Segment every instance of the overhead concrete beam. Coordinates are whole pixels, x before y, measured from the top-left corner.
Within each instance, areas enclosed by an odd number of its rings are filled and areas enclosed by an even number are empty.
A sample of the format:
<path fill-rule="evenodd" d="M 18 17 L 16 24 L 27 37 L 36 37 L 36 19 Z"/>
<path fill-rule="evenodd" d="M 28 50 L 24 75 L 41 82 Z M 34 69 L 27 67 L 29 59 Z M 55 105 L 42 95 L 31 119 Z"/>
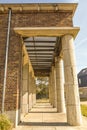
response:
<path fill-rule="evenodd" d="M 69 34 L 73 36 L 75 38 L 78 33 L 80 29 L 79 27 L 16 27 L 15 26 L 14 31 L 23 37 L 29 37 L 33 36 L 31 37 L 36 36 L 50 36 L 48 37 L 54 36 L 58 36 L 56 37 L 61 36 L 63 36 Z"/>

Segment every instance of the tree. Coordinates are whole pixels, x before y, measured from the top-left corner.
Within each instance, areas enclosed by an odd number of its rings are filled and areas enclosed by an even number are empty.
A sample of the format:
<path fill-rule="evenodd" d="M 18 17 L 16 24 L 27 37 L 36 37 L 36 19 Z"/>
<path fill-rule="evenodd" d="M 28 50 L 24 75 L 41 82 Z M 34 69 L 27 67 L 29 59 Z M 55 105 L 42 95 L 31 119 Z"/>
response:
<path fill-rule="evenodd" d="M 37 90 L 36 88 L 37 92 L 36 90 L 37 96 L 36 94 L 37 99 L 45 98 L 49 98 L 49 90 L 48 86 L 49 82 L 48 79 L 49 81 L 48 77 L 37 77 L 36 82 Z"/>

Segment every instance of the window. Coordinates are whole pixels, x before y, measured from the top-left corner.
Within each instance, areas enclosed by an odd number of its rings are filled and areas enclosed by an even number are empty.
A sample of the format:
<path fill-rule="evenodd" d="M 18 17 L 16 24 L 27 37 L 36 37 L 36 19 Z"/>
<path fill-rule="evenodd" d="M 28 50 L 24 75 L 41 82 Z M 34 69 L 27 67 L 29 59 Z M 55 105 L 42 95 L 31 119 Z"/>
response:
<path fill-rule="evenodd" d="M 81 84 L 81 79 L 79 77 L 79 84 Z"/>

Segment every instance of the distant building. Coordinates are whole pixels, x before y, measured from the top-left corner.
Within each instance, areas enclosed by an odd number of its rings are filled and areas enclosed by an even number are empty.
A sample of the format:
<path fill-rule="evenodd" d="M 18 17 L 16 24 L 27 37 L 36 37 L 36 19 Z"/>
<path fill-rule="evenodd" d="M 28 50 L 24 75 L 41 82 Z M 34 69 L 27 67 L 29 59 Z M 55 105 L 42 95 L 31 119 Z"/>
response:
<path fill-rule="evenodd" d="M 85 68 L 81 70 L 78 74 L 78 82 L 79 86 L 80 96 L 82 98 L 87 98 L 87 68 Z"/>
<path fill-rule="evenodd" d="M 81 70 L 78 74 L 78 81 L 79 87 L 87 87 L 87 68 L 85 68 Z"/>

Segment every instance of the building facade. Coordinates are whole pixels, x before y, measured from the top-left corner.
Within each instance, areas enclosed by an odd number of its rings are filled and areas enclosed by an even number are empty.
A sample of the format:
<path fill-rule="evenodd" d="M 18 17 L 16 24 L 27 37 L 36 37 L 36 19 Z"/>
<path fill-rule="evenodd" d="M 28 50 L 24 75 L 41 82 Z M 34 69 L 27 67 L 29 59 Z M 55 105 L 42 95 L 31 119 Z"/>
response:
<path fill-rule="evenodd" d="M 49 92 L 50 102 L 53 106 L 57 107 L 57 112 L 65 112 L 65 107 L 64 88 L 66 93 L 66 106 L 67 122 L 71 125 L 81 125 L 82 123 L 78 87 L 78 83 L 76 69 L 76 64 L 75 57 L 73 40 L 74 40 L 79 30 L 79 27 L 73 27 L 73 16 L 77 6 L 77 3 L 66 4 L 0 4 L 0 109 L 3 114 L 5 112 L 14 123 L 16 127 L 20 121 L 21 114 L 26 114 L 32 108 L 36 101 L 35 76 L 43 75 L 44 76 L 48 76 L 50 80 Z M 29 50 L 32 45 L 33 49 Z M 43 47 L 44 46 L 44 50 L 41 50 Z M 55 45 L 51 44 L 55 42 Z M 35 47 L 40 47 L 38 48 Z M 36 56 L 36 61 L 35 59 Z"/>
<path fill-rule="evenodd" d="M 78 81 L 80 93 L 80 97 L 83 98 L 87 98 L 87 68 L 85 68 L 81 70 L 78 74 Z"/>

